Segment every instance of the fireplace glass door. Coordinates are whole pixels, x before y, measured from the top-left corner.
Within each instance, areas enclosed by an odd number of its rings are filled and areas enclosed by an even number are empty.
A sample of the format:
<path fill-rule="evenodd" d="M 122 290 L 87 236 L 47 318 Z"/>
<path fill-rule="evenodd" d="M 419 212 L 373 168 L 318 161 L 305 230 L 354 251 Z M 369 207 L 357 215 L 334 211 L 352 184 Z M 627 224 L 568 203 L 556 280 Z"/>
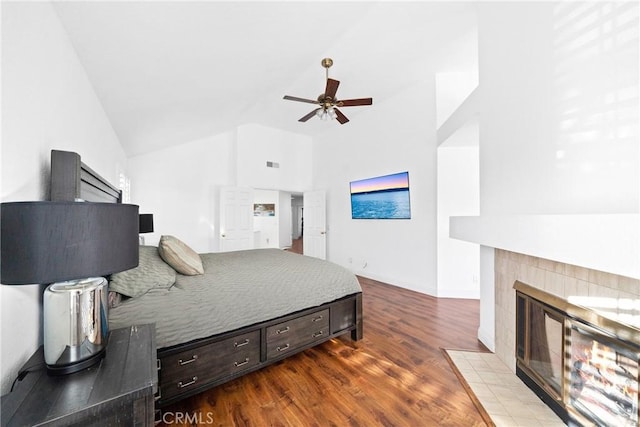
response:
<path fill-rule="evenodd" d="M 569 384 L 568 405 L 577 415 L 598 426 L 638 427 L 638 352 L 582 323 L 570 320 L 567 329 L 569 346 L 568 350 L 567 367 Z"/>
<path fill-rule="evenodd" d="M 528 348 L 528 367 L 542 380 L 543 384 L 553 389 L 559 399 L 562 395 L 563 365 L 563 332 L 564 326 L 562 317 L 541 304 L 531 301 L 529 309 Z"/>
<path fill-rule="evenodd" d="M 514 285 L 516 291 L 516 374 L 532 390 L 569 426 L 639 427 L 639 395 L 640 329 L 602 316 L 591 309 L 573 304 L 566 300 L 517 281 Z"/>

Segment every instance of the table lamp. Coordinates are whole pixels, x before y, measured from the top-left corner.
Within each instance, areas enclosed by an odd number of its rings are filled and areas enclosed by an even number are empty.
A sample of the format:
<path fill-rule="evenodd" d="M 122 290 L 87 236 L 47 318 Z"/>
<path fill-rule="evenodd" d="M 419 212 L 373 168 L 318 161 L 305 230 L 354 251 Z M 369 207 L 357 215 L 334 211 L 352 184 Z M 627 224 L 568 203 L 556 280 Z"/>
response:
<path fill-rule="evenodd" d="M 153 218 L 153 214 L 139 214 L 139 234 L 148 233 L 152 233 L 154 230 Z M 140 236 L 140 244 L 145 245 L 144 236 Z"/>
<path fill-rule="evenodd" d="M 127 204 L 80 202 L 35 201 L 1 203 L 0 208 L 0 251 L 0 283 L 7 285 L 40 284 L 50 284 L 45 291 L 43 301 L 44 354 L 48 372 L 52 374 L 69 374 L 91 366 L 99 361 L 106 351 L 108 334 L 108 297 L 107 280 L 103 276 L 138 266 L 138 206 Z"/>

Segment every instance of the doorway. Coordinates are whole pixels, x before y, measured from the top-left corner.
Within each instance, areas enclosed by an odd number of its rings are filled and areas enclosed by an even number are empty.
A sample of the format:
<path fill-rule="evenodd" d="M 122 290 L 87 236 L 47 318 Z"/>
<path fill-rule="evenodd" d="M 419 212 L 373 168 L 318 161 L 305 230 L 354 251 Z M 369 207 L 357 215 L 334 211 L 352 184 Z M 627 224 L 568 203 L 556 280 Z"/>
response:
<path fill-rule="evenodd" d="M 290 250 L 296 253 L 303 254 L 304 219 L 304 197 L 302 193 L 297 194 L 292 194 L 291 200 L 292 218 L 292 245 Z"/>
<path fill-rule="evenodd" d="M 455 134 L 437 148 L 437 219 L 438 223 L 437 292 L 437 297 L 464 298 L 480 298 L 480 245 L 449 238 L 449 217 L 454 216 L 472 216 L 479 215 L 479 150 L 477 125 L 473 124 L 459 134 Z"/>

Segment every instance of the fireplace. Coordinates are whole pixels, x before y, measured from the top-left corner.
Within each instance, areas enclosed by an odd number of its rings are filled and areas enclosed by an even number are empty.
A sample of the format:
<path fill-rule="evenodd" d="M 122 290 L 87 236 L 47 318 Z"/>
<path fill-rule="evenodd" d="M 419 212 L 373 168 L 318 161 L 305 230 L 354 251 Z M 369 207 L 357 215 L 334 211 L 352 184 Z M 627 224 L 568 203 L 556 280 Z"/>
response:
<path fill-rule="evenodd" d="M 586 307 L 573 304 L 566 300 L 520 282 L 516 281 L 514 287 L 516 291 L 516 374 L 570 426 L 638 426 L 639 415 L 638 396 L 640 349 L 640 330 L 634 326 L 621 323 Z"/>

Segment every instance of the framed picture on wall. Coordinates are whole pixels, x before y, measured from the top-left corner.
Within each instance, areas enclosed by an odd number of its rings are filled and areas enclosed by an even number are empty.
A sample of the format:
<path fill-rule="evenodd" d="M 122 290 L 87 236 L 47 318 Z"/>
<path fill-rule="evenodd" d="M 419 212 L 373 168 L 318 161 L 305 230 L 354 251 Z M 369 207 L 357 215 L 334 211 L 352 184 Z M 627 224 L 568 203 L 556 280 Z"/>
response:
<path fill-rule="evenodd" d="M 254 204 L 254 216 L 268 217 L 272 217 L 275 216 L 275 204 L 267 204 L 257 203 L 259 204 Z"/>
<path fill-rule="evenodd" d="M 369 178 L 350 182 L 350 188 L 352 219 L 410 219 L 411 215 L 409 189 L 409 172 L 401 172 L 393 174 Z"/>

